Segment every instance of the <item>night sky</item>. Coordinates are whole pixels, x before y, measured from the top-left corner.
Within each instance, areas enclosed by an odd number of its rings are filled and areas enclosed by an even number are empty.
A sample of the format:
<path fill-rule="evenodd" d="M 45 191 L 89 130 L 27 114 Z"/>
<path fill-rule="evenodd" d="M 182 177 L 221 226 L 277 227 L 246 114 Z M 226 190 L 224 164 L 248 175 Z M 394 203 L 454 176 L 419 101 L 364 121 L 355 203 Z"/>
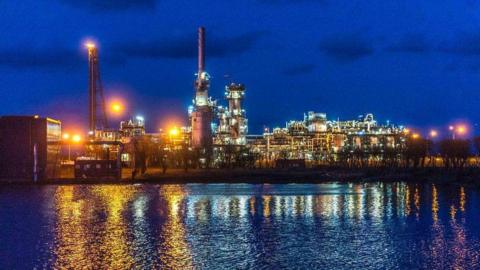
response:
<path fill-rule="evenodd" d="M 474 126 L 480 119 L 480 1 L 468 0 L 423 1 L 403 0 L 244 0 L 240 1 L 124 0 L 30 0 L 14 1 L 0 1 L 0 86 L 1 90 L 0 115 L 25 114 L 38 114 L 62 120 L 64 126 L 73 128 L 86 127 L 87 89 L 87 55 L 82 43 L 89 37 L 99 43 L 102 78 L 107 99 L 118 98 L 128 99 L 128 112 L 125 116 L 141 114 L 145 117 L 149 131 L 153 131 L 172 122 L 187 124 L 186 113 L 194 94 L 193 83 L 196 66 L 196 30 L 201 24 L 207 28 L 207 69 L 213 78 L 209 94 L 223 103 L 224 84 L 232 81 L 244 83 L 247 88 L 245 104 L 251 133 L 258 133 L 265 126 L 283 125 L 289 119 L 301 119 L 307 110 L 325 112 L 330 119 L 348 119 L 367 112 L 373 112 L 377 119 L 420 128 L 443 127 L 458 121 L 467 121 Z"/>

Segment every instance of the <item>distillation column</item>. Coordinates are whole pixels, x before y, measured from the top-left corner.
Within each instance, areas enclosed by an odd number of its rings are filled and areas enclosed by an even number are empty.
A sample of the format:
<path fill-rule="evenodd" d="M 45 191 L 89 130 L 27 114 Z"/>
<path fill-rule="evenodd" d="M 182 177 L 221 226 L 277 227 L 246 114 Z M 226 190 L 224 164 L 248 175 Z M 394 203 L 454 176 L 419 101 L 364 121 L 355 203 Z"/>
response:
<path fill-rule="evenodd" d="M 202 149 L 206 151 L 210 151 L 212 146 L 212 128 L 211 126 L 213 118 L 213 106 L 212 106 L 208 96 L 209 80 L 209 76 L 205 69 L 205 30 L 203 26 L 198 29 L 198 71 L 195 83 L 195 92 L 194 107 L 191 116 L 192 138 L 192 147 L 198 149 Z"/>
<path fill-rule="evenodd" d="M 230 133 L 231 143 L 238 145 L 242 145 L 246 144 L 246 135 L 248 131 L 247 121 L 245 111 L 242 107 L 242 101 L 244 97 L 245 89 L 244 84 L 238 84 L 232 83 L 226 87 L 225 96 L 229 103 L 228 108 L 230 119 Z"/>

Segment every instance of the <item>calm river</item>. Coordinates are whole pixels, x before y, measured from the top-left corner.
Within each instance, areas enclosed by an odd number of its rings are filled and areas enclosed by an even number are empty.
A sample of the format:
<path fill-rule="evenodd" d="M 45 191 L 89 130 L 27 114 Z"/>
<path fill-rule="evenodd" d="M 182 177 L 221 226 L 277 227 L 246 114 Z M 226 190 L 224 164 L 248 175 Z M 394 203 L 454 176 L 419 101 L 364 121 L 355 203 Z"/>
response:
<path fill-rule="evenodd" d="M 78 269 L 345 269 L 480 269 L 480 193 L 478 189 L 464 187 L 398 183 L 340 184 L 323 184 L 254 185 L 246 184 L 133 185 L 0 186 L 0 269 Z"/>

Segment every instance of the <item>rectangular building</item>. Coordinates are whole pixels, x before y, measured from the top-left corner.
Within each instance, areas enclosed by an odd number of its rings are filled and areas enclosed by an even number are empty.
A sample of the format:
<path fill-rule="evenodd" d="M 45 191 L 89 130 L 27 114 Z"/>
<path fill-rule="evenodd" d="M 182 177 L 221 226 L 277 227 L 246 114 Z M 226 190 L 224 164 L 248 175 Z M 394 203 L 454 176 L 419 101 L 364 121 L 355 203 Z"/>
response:
<path fill-rule="evenodd" d="M 36 116 L 2 116 L 0 119 L 0 179 L 11 181 L 19 181 L 23 180 L 38 181 L 54 177 L 58 170 L 60 159 L 61 127 L 61 122 L 48 118 L 43 118 Z"/>

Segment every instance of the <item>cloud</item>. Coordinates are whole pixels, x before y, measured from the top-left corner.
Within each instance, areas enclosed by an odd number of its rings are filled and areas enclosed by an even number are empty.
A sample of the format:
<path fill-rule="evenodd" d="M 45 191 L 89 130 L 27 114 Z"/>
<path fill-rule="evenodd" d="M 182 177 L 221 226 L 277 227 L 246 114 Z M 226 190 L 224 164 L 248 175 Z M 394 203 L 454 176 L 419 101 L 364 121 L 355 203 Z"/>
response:
<path fill-rule="evenodd" d="M 26 49 L 19 48 L 15 49 L 8 49 L 0 50 L 0 66 L 1 66 L 19 69 L 34 68 L 75 68 L 82 64 L 82 60 L 76 51 L 67 49 L 61 49 L 57 48 L 53 49 Z"/>
<path fill-rule="evenodd" d="M 304 65 L 300 65 L 292 66 L 287 68 L 282 71 L 282 74 L 289 76 L 294 76 L 308 74 L 314 71 L 316 67 L 316 65 L 312 64 L 302 64 Z"/>
<path fill-rule="evenodd" d="M 86 52 L 83 54 L 77 50 L 66 48 L 37 48 L 20 47 L 13 49 L 0 49 L 0 66 L 16 69 L 48 69 L 69 70 L 84 67 L 87 65 L 87 57 Z M 123 55 L 105 54 L 100 54 L 100 62 L 111 65 L 117 65 L 122 64 L 126 61 Z"/>
<path fill-rule="evenodd" d="M 440 45 L 439 50 L 446 53 L 459 54 L 457 55 L 469 56 L 480 55 L 480 32 L 475 33 L 465 33 L 457 35 L 454 39 L 450 40 L 451 41 L 444 42 Z"/>
<path fill-rule="evenodd" d="M 156 8 L 156 0 L 59 0 L 62 2 L 74 7 L 82 8 L 97 12 L 106 11 L 113 11 L 136 10 L 148 10 Z"/>
<path fill-rule="evenodd" d="M 431 50 L 432 49 L 430 45 L 428 43 L 424 35 L 417 33 L 413 34 L 409 34 L 405 36 L 399 41 L 397 43 L 387 47 L 387 51 L 393 52 L 408 53 L 423 53 Z"/>
<path fill-rule="evenodd" d="M 165 39 L 157 39 L 144 42 L 132 43 L 126 43 L 114 46 L 114 50 L 128 57 L 151 58 L 161 58 L 182 59 L 195 58 L 197 55 L 197 42 L 195 33 L 191 33 L 190 35 Z M 267 32 L 257 31 L 231 37 L 218 38 L 214 36 L 210 37 L 207 36 L 206 52 L 209 58 L 220 58 L 243 53 L 253 48 L 257 41 L 264 36 Z"/>
<path fill-rule="evenodd" d="M 120 45 L 106 46 L 114 48 L 100 52 L 100 59 L 101 63 L 112 65 L 119 65 L 124 64 L 128 57 L 149 58 L 169 58 L 174 59 L 193 58 L 197 57 L 197 46 L 196 33 L 178 38 L 174 38 L 135 43 L 128 43 Z M 86 65 L 87 61 L 87 56 L 74 49 L 53 47 L 49 48 L 33 48 L 26 46 L 18 46 L 20 47 L 9 49 L 0 49 L 0 66 L 18 69 L 75 69 Z M 241 54 L 250 50 L 260 38 L 267 34 L 265 32 L 257 31 L 236 36 L 219 38 L 214 36 L 207 38 L 207 55 L 211 58 L 219 58 Z"/>
<path fill-rule="evenodd" d="M 387 51 L 396 52 L 421 53 L 432 51 L 435 52 L 464 56 L 480 56 L 480 31 L 475 33 L 464 33 L 458 34 L 451 39 L 440 42 L 432 42 L 428 41 L 425 35 L 417 33 L 415 34 L 409 34 L 405 36 L 398 42 L 386 48 Z"/>
<path fill-rule="evenodd" d="M 372 46 L 364 39 L 360 36 L 356 34 L 349 34 L 351 35 L 336 36 L 325 39 L 320 42 L 320 50 L 324 52 L 327 55 L 336 59 L 340 61 L 353 61 L 372 54 L 374 51 Z"/>

